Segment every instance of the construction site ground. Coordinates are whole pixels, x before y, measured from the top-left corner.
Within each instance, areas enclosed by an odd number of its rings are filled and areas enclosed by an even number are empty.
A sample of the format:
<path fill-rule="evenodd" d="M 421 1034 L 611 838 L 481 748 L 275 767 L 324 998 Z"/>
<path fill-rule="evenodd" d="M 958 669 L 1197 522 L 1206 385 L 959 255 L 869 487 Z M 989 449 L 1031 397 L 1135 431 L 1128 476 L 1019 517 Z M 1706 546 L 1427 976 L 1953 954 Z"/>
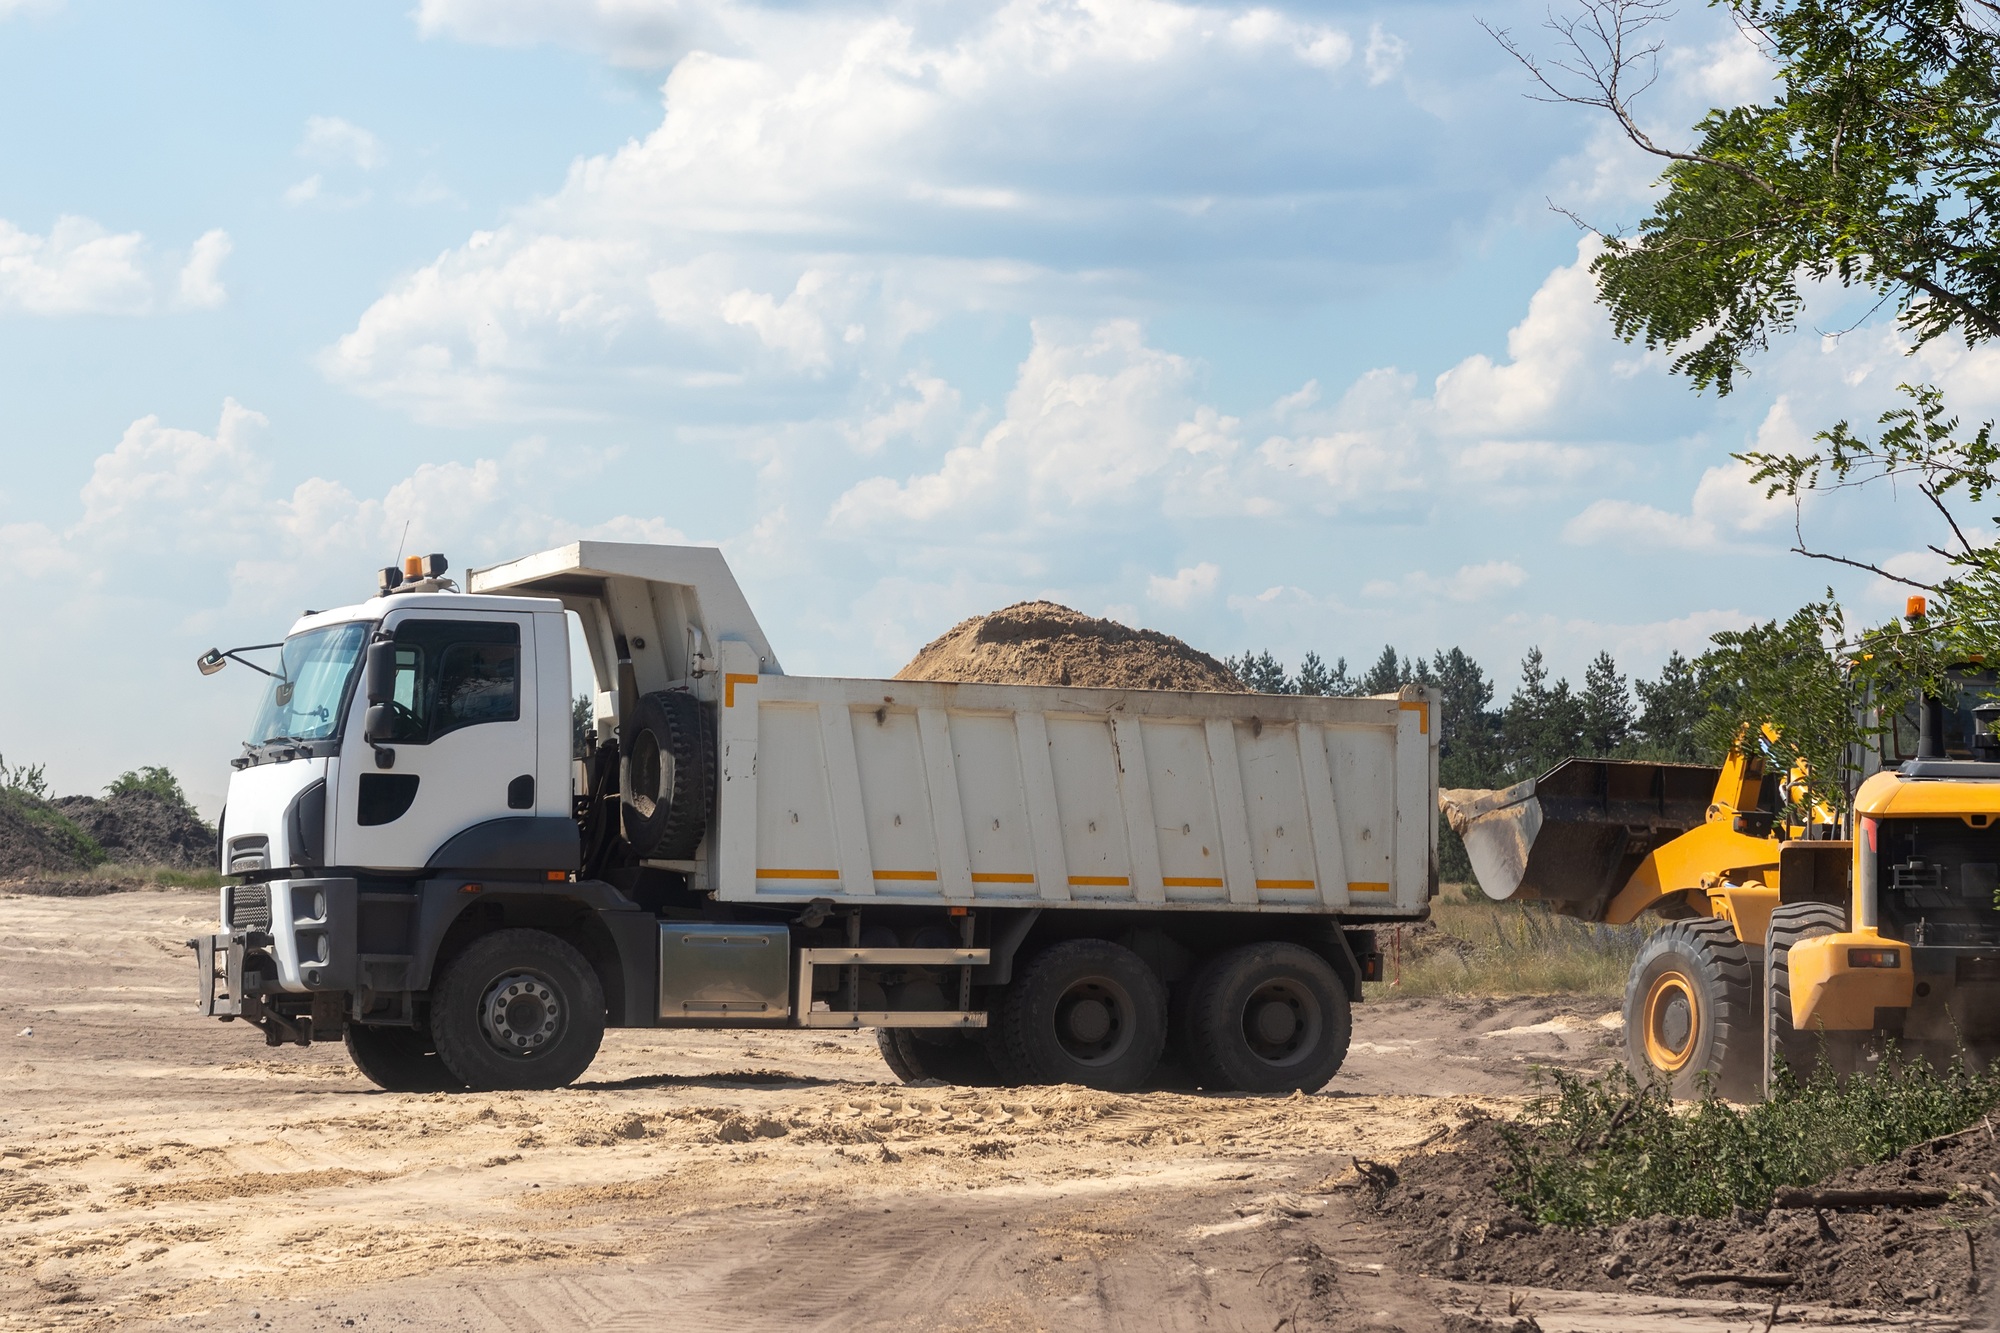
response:
<path fill-rule="evenodd" d="M 1407 1217 L 1354 1187 L 1354 1158 L 1383 1163 L 1477 1138 L 1456 1131 L 1517 1108 L 1535 1062 L 1595 1068 L 1614 1056 L 1615 1020 L 1606 1001 L 1372 1001 L 1358 1009 L 1352 1058 L 1321 1094 L 1280 1099 L 1160 1092 L 1118 1096 L 1071 1087 L 1006 1090 L 896 1085 L 866 1034 L 616 1031 L 576 1088 L 532 1094 L 386 1095 L 357 1076 L 338 1044 L 268 1050 L 256 1030 L 193 1017 L 187 937 L 213 920 L 214 892 L 149 889 L 78 898 L 12 893 L 0 883 L 0 1328 L 263 1329 L 1243 1329 L 1544 1330 L 1762 1330 L 1771 1302 L 1451 1279 L 1427 1270 Z M 1926 1314 L 1899 1303 L 1892 1310 L 1783 1304 L 1776 1327 L 1983 1327 L 1973 1316 Z"/>

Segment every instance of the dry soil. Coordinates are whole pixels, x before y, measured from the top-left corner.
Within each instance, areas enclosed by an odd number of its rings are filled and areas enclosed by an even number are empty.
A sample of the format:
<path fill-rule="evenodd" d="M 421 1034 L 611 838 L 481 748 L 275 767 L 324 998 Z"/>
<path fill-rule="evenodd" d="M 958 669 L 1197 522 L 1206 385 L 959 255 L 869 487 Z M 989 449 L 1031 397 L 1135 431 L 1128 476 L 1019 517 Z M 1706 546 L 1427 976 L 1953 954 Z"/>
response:
<path fill-rule="evenodd" d="M 1246 688 L 1223 663 L 1172 636 L 1089 616 L 1050 601 L 1025 602 L 963 621 L 924 647 L 895 679 L 1242 693 Z"/>
<path fill-rule="evenodd" d="M 213 894 L 152 889 L 86 897 L 10 894 L 0 885 L 0 1328 L 332 1329 L 1147 1329 L 1661 1330 L 1762 1328 L 1766 1302 L 1451 1281 L 1406 1245 L 1410 1226 L 1350 1187 L 1353 1163 L 1435 1154 L 1461 1127 L 1514 1108 L 1534 1061 L 1593 1067 L 1610 1055 L 1607 1006 L 1550 1001 L 1370 1003 L 1359 1008 L 1352 1060 L 1322 1094 L 1275 1100 L 1167 1093 L 1112 1095 L 1071 1087 L 1002 1091 L 895 1085 L 866 1034 L 617 1032 L 578 1087 L 537 1094 L 386 1095 L 357 1077 L 338 1045 L 268 1050 L 253 1029 L 193 1017 L 187 936 L 211 926 Z M 1787 1304 L 1779 1326 L 1963 1327 L 1963 1318 Z"/>

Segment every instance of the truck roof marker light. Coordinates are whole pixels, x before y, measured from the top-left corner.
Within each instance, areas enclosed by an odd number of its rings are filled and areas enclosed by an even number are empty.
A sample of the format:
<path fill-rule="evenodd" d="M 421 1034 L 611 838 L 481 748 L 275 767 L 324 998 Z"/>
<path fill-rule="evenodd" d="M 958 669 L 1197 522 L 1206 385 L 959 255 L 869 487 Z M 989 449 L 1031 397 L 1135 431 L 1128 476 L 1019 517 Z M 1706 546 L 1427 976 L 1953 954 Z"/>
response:
<path fill-rule="evenodd" d="M 1905 617 L 1912 620 L 1924 617 L 1927 613 L 1927 598 L 1922 595 L 1912 595 L 1907 598 L 1906 604 Z"/>
<path fill-rule="evenodd" d="M 424 577 L 425 572 L 423 568 L 424 561 L 422 556 L 412 556 L 404 557 L 402 573 L 403 578 L 407 580 L 414 580 Z"/>

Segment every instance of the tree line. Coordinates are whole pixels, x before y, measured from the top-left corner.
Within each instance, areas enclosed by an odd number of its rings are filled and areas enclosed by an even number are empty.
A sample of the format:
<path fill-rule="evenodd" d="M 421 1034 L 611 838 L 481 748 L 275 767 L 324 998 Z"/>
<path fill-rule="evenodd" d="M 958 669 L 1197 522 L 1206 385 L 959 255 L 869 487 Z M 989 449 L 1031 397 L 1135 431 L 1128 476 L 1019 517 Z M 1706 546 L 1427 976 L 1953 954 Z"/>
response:
<path fill-rule="evenodd" d="M 1261 693 L 1344 696 L 1388 695 L 1411 683 L 1429 686 L 1440 697 L 1440 785 L 1447 788 L 1498 788 L 1537 776 L 1570 757 L 1609 757 L 1674 762 L 1720 763 L 1721 753 L 1714 741 L 1714 685 L 1701 663 L 1674 652 L 1652 679 L 1622 673 L 1610 652 L 1599 652 L 1586 668 L 1581 686 L 1551 676 L 1540 647 L 1531 648 L 1521 663 L 1519 682 L 1504 703 L 1496 705 L 1496 681 L 1462 648 L 1406 655 L 1387 645 L 1372 666 L 1356 675 L 1343 656 L 1330 667 L 1319 654 L 1308 652 L 1292 673 L 1269 651 L 1249 652 L 1224 661 L 1247 686 Z M 1440 826 L 1440 871 L 1445 879 L 1469 880 L 1471 869 L 1456 835 Z"/>

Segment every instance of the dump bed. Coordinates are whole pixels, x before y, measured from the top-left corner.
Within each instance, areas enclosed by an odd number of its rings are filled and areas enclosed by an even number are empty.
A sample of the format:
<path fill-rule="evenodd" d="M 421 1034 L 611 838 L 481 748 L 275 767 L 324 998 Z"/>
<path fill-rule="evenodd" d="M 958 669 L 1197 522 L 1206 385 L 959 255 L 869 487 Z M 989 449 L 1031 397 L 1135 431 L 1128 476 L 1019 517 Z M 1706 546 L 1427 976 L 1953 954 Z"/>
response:
<path fill-rule="evenodd" d="M 702 871 L 723 900 L 954 903 L 1414 915 L 1426 910 L 1434 878 L 1436 726 L 1429 694 L 1357 699 L 814 678 L 730 673 L 718 713 L 723 769 L 716 836 Z"/>
<path fill-rule="evenodd" d="M 1438 728 L 1433 695 L 1415 686 L 1395 697 L 1341 698 L 819 678 L 786 675 L 720 552 L 704 548 L 583 541 L 468 575 L 470 590 L 555 596 L 577 617 L 590 655 L 598 727 L 616 728 L 619 689 L 687 691 L 715 709 L 721 765 L 716 821 L 696 861 L 666 863 L 724 901 L 975 904 L 1208 911 L 1337 912 L 1364 918 L 1422 916 L 1434 885 Z"/>

